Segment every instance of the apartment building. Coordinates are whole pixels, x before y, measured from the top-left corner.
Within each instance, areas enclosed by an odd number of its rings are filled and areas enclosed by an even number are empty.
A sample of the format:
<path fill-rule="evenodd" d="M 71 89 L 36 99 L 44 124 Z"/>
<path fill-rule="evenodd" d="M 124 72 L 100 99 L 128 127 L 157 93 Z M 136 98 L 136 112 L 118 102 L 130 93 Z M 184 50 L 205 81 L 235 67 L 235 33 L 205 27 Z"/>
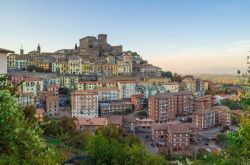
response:
<path fill-rule="evenodd" d="M 36 118 L 38 123 L 42 124 L 44 122 L 45 112 L 43 108 L 37 108 L 35 112 L 35 118 Z"/>
<path fill-rule="evenodd" d="M 54 86 L 52 85 L 56 86 L 59 86 L 60 85 L 60 81 L 58 77 L 47 77 L 49 78 L 45 77 L 47 78 L 43 78 L 43 82 L 44 90 L 48 90 L 48 86 L 50 85 Z"/>
<path fill-rule="evenodd" d="M 17 56 L 16 57 L 16 69 L 20 70 L 25 69 L 27 69 L 30 64 L 30 56 L 28 55 L 19 55 Z"/>
<path fill-rule="evenodd" d="M 31 93 L 36 96 L 38 93 L 43 91 L 43 83 L 42 79 L 34 78 L 29 78 L 27 79 L 18 87 L 20 92 L 25 93 Z"/>
<path fill-rule="evenodd" d="M 121 99 L 126 98 L 131 98 L 131 96 L 136 94 L 136 88 L 135 90 L 136 84 L 136 82 L 134 81 L 118 81 L 117 85 L 118 85 L 119 94 L 119 98 Z"/>
<path fill-rule="evenodd" d="M 51 92 L 51 95 L 55 96 L 59 96 L 59 85 L 48 85 L 47 90 L 50 94 Z"/>
<path fill-rule="evenodd" d="M 56 96 L 50 96 L 46 97 L 46 115 L 50 117 L 55 116 L 59 114 L 59 98 Z"/>
<path fill-rule="evenodd" d="M 184 92 L 170 93 L 166 93 L 158 94 L 154 96 L 150 96 L 148 99 L 148 110 L 149 118 L 150 118 L 157 121 L 157 122 L 164 123 L 174 120 L 176 116 L 180 116 L 185 117 L 191 115 L 193 110 L 193 97 L 191 93 L 190 92 L 182 91 Z"/>
<path fill-rule="evenodd" d="M 213 112 L 214 110 L 215 114 L 215 121 L 216 125 L 225 126 L 230 126 L 231 124 L 231 119 L 232 111 L 226 106 L 213 106 L 212 109 Z"/>
<path fill-rule="evenodd" d="M 180 89 L 179 84 L 178 82 L 167 82 L 169 83 L 164 83 L 162 86 L 164 87 L 165 91 L 170 93 L 175 92 L 179 92 L 179 87 Z"/>
<path fill-rule="evenodd" d="M 185 153 L 183 152 L 188 152 L 190 147 L 190 143 L 195 142 L 196 142 L 197 138 L 198 127 L 191 123 L 166 123 L 162 124 L 157 124 L 152 126 L 152 139 L 157 145 L 162 146 L 166 146 L 170 152 L 172 154 L 180 152 Z"/>
<path fill-rule="evenodd" d="M 70 74 L 82 74 L 82 58 L 77 56 L 69 56 L 68 59 L 67 63 L 68 65 L 68 71 L 66 71 Z"/>
<path fill-rule="evenodd" d="M 199 129 L 207 129 L 215 126 L 215 112 L 210 109 L 201 109 L 194 111 L 192 115 L 192 123 L 196 125 Z"/>
<path fill-rule="evenodd" d="M 8 54 L 7 59 L 7 66 L 8 70 L 15 69 L 16 67 L 16 58 L 17 54 Z"/>
<path fill-rule="evenodd" d="M 81 82 L 77 83 L 76 87 L 78 91 L 85 90 L 97 90 L 97 89 L 102 87 L 103 85 L 103 83 L 98 81 L 83 81 L 85 82 Z"/>
<path fill-rule="evenodd" d="M 133 110 L 133 106 L 131 102 L 120 100 L 110 100 L 112 101 L 100 102 L 99 106 L 100 112 L 101 117 L 102 116 L 106 116 L 111 115 L 117 113 L 121 114 L 126 112 L 127 111 L 131 112 Z"/>
<path fill-rule="evenodd" d="M 21 106 L 27 106 L 34 105 L 35 101 L 34 96 L 32 93 L 23 93 L 18 91 L 16 92 L 17 100 L 17 104 Z"/>
<path fill-rule="evenodd" d="M 71 94 L 71 99 L 72 113 L 72 117 L 87 117 L 91 118 L 99 116 L 98 115 L 98 93 L 95 91 L 83 90 L 85 91 L 73 91 Z"/>
<path fill-rule="evenodd" d="M 183 152 L 188 152 L 190 149 L 191 136 L 192 132 L 189 128 L 187 124 L 188 123 L 182 123 L 178 124 L 168 124 L 167 127 L 167 145 L 170 151 L 170 152 L 174 153 L 175 152 L 181 152 L 184 154 Z"/>
<path fill-rule="evenodd" d="M 131 98 L 131 103 L 133 104 L 135 112 L 136 111 L 144 110 L 147 106 L 147 100 L 145 99 L 143 94 L 135 94 L 137 95 L 132 95 Z"/>
<path fill-rule="evenodd" d="M 59 79 L 60 83 L 60 87 L 65 87 L 70 89 L 74 89 L 78 83 L 79 81 L 79 77 L 77 76 L 60 76 Z"/>
<path fill-rule="evenodd" d="M 205 109 L 211 109 L 212 105 L 216 104 L 215 103 L 215 97 L 213 96 L 208 95 L 206 96 L 201 96 L 203 97 L 197 96 L 194 98 L 194 110 Z"/>
<path fill-rule="evenodd" d="M 114 100 L 118 100 L 119 96 L 118 89 L 114 88 L 100 87 L 102 88 L 98 88 L 97 90 L 99 99 L 99 101 L 107 101 Z"/>
<path fill-rule="evenodd" d="M 7 74 L 7 54 L 10 53 L 15 53 L 12 51 L 0 48 L 0 67 L 1 65 L 0 70 L 0 75 Z"/>

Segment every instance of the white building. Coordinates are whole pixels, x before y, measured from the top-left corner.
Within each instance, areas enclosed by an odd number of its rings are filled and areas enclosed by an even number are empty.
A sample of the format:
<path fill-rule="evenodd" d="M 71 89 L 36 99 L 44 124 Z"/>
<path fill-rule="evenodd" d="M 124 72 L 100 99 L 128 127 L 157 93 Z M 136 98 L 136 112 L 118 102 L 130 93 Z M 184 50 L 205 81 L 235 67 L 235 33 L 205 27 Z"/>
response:
<path fill-rule="evenodd" d="M 179 92 L 179 83 L 177 82 L 170 82 L 162 85 L 166 91 L 167 92 L 171 92 L 169 93 L 175 92 Z"/>
<path fill-rule="evenodd" d="M 18 55 L 20 56 L 16 56 L 16 69 L 20 69 L 19 70 L 23 69 L 27 69 L 27 68 L 30 64 L 30 58 L 29 60 L 30 56 L 26 55 Z"/>
<path fill-rule="evenodd" d="M 12 51 L 0 48 L 0 75 L 7 74 L 7 54 L 10 53 L 15 53 Z"/>
<path fill-rule="evenodd" d="M 131 96 L 136 94 L 136 82 L 134 81 L 119 81 L 118 83 L 119 97 L 120 99 L 125 98 L 131 98 Z"/>
<path fill-rule="evenodd" d="M 26 79 L 19 87 L 19 91 L 23 93 L 31 93 L 35 96 L 37 96 L 38 93 L 43 91 L 43 83 L 42 79 L 30 78 L 28 79 Z"/>
<path fill-rule="evenodd" d="M 99 88 L 97 89 L 99 100 L 100 101 L 105 101 L 114 100 L 118 100 L 119 98 L 119 94 L 118 89 L 114 88 L 101 87 L 103 88 Z"/>
<path fill-rule="evenodd" d="M 72 117 L 87 117 L 91 118 L 98 117 L 98 95 L 96 91 L 75 91 L 71 93 L 71 99 L 72 113 Z"/>

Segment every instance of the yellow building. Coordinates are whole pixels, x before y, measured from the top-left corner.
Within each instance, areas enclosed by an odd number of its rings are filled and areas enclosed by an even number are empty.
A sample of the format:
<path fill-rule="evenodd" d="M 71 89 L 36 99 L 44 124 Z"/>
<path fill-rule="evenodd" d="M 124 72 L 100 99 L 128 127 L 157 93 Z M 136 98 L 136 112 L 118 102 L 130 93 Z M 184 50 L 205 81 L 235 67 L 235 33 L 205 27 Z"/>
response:
<path fill-rule="evenodd" d="M 38 61 L 37 63 L 37 67 L 42 68 L 44 70 L 51 70 L 50 63 L 51 62 L 45 61 Z"/>
<path fill-rule="evenodd" d="M 68 69 L 67 63 L 65 62 L 60 62 L 59 65 L 59 73 L 67 73 Z"/>
<path fill-rule="evenodd" d="M 8 54 L 7 59 L 7 68 L 10 69 L 15 69 L 16 67 L 16 54 Z"/>
<path fill-rule="evenodd" d="M 83 62 L 82 65 L 82 73 L 85 74 L 89 74 L 90 72 L 90 63 L 88 62 Z"/>
<path fill-rule="evenodd" d="M 39 108 L 37 109 L 36 110 L 35 116 L 36 118 L 38 123 L 43 123 L 44 121 L 44 115 L 45 117 L 44 113 L 45 115 L 45 110 L 43 108 Z"/>
<path fill-rule="evenodd" d="M 161 84 L 165 84 L 172 81 L 171 80 L 170 78 L 159 78 L 161 77 L 158 78 L 154 77 L 156 78 L 151 77 L 153 78 L 145 78 L 144 81 L 147 82 L 152 83 L 150 84 L 155 84 L 160 85 Z"/>
<path fill-rule="evenodd" d="M 77 76 L 63 76 L 59 78 L 60 82 L 60 85 L 61 87 L 65 87 L 71 89 L 75 89 L 77 84 L 78 84 L 79 80 L 79 77 Z"/>
<path fill-rule="evenodd" d="M 113 75 L 116 76 L 118 75 L 118 65 L 117 64 L 113 64 L 112 67 Z"/>

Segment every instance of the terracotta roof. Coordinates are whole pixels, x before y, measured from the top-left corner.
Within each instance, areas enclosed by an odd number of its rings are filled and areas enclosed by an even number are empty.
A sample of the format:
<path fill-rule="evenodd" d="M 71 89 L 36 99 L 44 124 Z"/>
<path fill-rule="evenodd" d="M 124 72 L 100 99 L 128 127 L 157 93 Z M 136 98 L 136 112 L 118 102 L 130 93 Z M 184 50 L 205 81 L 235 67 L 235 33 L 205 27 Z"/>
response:
<path fill-rule="evenodd" d="M 40 78 L 34 78 L 30 77 L 24 80 L 25 82 L 38 81 L 42 81 L 44 79 Z"/>
<path fill-rule="evenodd" d="M 103 82 L 95 81 L 86 81 L 82 82 L 77 83 L 79 84 L 101 84 Z"/>
<path fill-rule="evenodd" d="M 108 123 L 109 124 L 122 125 L 123 121 L 122 122 L 123 118 L 121 115 L 112 115 L 107 117 Z"/>
<path fill-rule="evenodd" d="M 37 108 L 36 111 L 36 113 L 44 113 L 46 111 L 42 108 Z"/>
<path fill-rule="evenodd" d="M 22 97 L 29 96 L 34 96 L 33 93 L 27 92 L 26 93 L 19 91 L 17 91 L 16 94 L 22 96 Z"/>
<path fill-rule="evenodd" d="M 193 114 L 204 114 L 211 113 L 213 111 L 209 109 L 199 109 L 195 111 L 193 111 Z"/>
<path fill-rule="evenodd" d="M 118 91 L 118 89 L 116 88 L 112 88 L 104 87 L 100 87 L 102 88 L 98 88 L 97 91 Z"/>
<path fill-rule="evenodd" d="M 186 123 L 181 123 L 179 124 L 168 124 L 167 127 L 171 134 L 172 133 L 190 133 L 191 131 L 188 127 Z"/>
<path fill-rule="evenodd" d="M 75 118 L 78 120 L 75 120 L 75 123 L 79 126 L 104 126 L 108 124 L 108 122 L 106 118 L 96 117 L 98 118 Z"/>
<path fill-rule="evenodd" d="M 136 117 L 131 114 L 129 115 L 127 115 L 123 116 L 123 122 L 126 123 L 135 123 L 136 121 Z"/>
<path fill-rule="evenodd" d="M 167 129 L 167 125 L 169 124 L 166 123 L 162 123 L 164 124 L 156 124 L 152 125 L 152 129 L 155 130 L 166 130 Z"/>
<path fill-rule="evenodd" d="M 231 112 L 229 113 L 233 112 L 228 108 L 230 107 L 224 106 L 212 106 L 212 110 L 214 111 L 218 111 Z"/>
<path fill-rule="evenodd" d="M 97 95 L 97 94 L 96 90 L 81 90 L 79 91 L 73 91 L 72 90 L 71 95 Z"/>

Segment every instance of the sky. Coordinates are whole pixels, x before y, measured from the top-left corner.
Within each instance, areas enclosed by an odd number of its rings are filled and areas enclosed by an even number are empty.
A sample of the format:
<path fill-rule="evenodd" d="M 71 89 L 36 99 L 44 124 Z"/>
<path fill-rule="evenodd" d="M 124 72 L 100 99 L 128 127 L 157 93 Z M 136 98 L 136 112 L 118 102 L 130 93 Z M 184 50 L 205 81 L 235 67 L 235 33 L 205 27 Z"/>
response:
<path fill-rule="evenodd" d="M 236 73 L 236 69 L 241 69 L 246 67 L 246 58 L 249 54 L 250 46 L 250 1 L 248 0 L 119 0 L 9 0 L 0 0 L 0 47 L 18 52 L 22 44 L 26 53 L 32 50 L 36 49 L 38 42 L 41 46 L 42 51 L 47 52 L 53 52 L 59 49 L 68 48 L 74 48 L 74 43 L 79 43 L 79 39 L 86 36 L 96 36 L 101 33 L 108 34 L 108 42 L 112 45 L 123 45 L 124 50 L 129 50 L 138 52 L 143 58 L 153 64 L 163 68 L 163 70 L 168 70 L 182 74 L 197 73 Z"/>

